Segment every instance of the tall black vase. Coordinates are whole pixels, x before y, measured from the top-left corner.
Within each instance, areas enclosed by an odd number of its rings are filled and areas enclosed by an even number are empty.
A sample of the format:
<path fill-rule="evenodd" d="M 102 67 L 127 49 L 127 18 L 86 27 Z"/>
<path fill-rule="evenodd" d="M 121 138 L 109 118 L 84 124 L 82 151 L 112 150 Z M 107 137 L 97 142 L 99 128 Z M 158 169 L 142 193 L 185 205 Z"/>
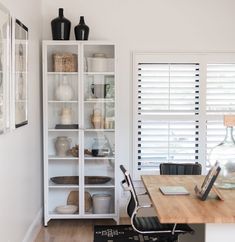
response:
<path fill-rule="evenodd" d="M 64 17 L 63 12 L 63 8 L 59 8 L 59 16 L 51 21 L 52 36 L 53 40 L 69 40 L 70 34 L 71 22 L 67 19 Z"/>
<path fill-rule="evenodd" d="M 81 16 L 80 19 L 80 21 L 78 25 L 77 26 L 76 25 L 74 29 L 75 35 L 76 40 L 88 40 L 89 32 L 89 27 L 85 24 L 84 17 L 85 16 Z"/>

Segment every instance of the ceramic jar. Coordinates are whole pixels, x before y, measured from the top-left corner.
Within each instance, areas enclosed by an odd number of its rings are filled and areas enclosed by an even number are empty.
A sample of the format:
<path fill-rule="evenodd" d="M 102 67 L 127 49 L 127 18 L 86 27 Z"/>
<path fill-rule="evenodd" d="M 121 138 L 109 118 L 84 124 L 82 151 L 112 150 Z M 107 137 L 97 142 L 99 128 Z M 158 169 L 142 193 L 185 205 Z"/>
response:
<path fill-rule="evenodd" d="M 64 78 L 61 84 L 58 85 L 55 91 L 55 96 L 56 100 L 61 101 L 68 101 L 72 100 L 73 96 L 73 90 L 71 86 L 69 85 L 68 81 Z"/>
<path fill-rule="evenodd" d="M 55 145 L 56 155 L 62 157 L 66 156 L 69 149 L 70 149 L 70 145 L 71 141 L 68 137 L 64 136 L 58 136 L 55 141 Z"/>
<path fill-rule="evenodd" d="M 67 125 L 72 124 L 72 112 L 71 108 L 67 107 L 63 107 L 60 114 L 60 123 L 63 124 Z"/>
<path fill-rule="evenodd" d="M 92 196 L 93 202 L 93 213 L 96 214 L 105 214 L 110 213 L 111 201 L 111 195 L 107 194 L 95 194 Z"/>
<path fill-rule="evenodd" d="M 104 53 L 96 53 L 92 56 L 94 57 L 88 57 L 87 59 L 88 61 L 89 71 L 96 72 L 104 72 L 108 71 L 108 60 L 105 55 Z"/>

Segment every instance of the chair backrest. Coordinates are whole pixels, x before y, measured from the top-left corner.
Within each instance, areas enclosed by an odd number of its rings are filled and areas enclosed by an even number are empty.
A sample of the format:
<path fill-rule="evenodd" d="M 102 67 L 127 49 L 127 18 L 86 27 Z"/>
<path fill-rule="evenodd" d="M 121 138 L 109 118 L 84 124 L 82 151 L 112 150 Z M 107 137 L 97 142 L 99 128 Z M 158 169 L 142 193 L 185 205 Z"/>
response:
<path fill-rule="evenodd" d="M 125 190 L 126 190 L 130 191 L 131 195 L 130 200 L 127 207 L 127 212 L 129 217 L 131 217 L 136 207 L 139 206 L 139 202 L 133 183 L 131 177 L 129 173 L 124 167 L 123 165 L 120 165 L 120 169 L 121 169 L 124 175 L 125 179 L 125 180 L 122 181 L 122 185 L 125 182 L 127 187 L 126 188 L 123 186 Z"/>
<path fill-rule="evenodd" d="M 202 165 L 197 162 L 195 163 L 161 163 L 160 166 L 160 174 L 163 175 L 200 175 L 201 173 L 202 167 L 200 166 Z"/>

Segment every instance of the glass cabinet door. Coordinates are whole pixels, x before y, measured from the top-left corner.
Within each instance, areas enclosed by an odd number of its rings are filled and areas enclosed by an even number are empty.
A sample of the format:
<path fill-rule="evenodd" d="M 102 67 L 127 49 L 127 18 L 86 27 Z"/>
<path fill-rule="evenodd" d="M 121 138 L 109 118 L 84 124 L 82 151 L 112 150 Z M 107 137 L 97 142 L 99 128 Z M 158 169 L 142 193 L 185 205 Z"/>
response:
<path fill-rule="evenodd" d="M 78 62 L 79 49 L 78 45 L 54 44 L 52 45 L 47 45 L 47 52 L 46 77 L 47 101 L 47 118 L 46 122 L 48 135 L 47 153 L 48 157 L 48 209 L 50 214 L 54 216 L 64 216 L 68 215 L 73 216 L 80 213 L 79 202 L 79 185 L 80 187 L 79 176 L 80 169 L 79 160 L 79 117 L 80 113 L 79 104 L 79 60 Z"/>
<path fill-rule="evenodd" d="M 85 214 L 91 214 L 99 216 L 100 214 L 107 215 L 113 214 L 115 209 L 114 203 L 115 199 L 115 126 L 115 95 L 114 54 L 115 52 L 114 45 L 100 45 L 84 44 L 83 51 L 84 56 L 83 77 L 84 100 L 83 100 L 84 118 L 84 194 Z M 86 208 L 87 200 L 87 193 L 92 199 L 92 207 L 89 209 Z"/>

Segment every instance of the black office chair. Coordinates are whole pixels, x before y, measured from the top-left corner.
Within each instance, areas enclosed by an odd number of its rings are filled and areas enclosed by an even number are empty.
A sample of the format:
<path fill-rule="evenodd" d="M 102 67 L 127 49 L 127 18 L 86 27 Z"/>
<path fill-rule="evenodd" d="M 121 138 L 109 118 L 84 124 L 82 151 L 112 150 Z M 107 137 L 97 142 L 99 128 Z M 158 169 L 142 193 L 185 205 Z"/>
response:
<path fill-rule="evenodd" d="M 163 175 L 200 175 L 202 170 L 201 163 L 200 165 L 197 161 L 196 163 L 161 163 L 160 166 L 160 174 Z"/>
<path fill-rule="evenodd" d="M 131 177 L 128 171 L 124 167 L 123 165 L 120 165 L 120 168 L 124 174 L 125 178 L 121 183 L 125 191 L 130 191 L 131 195 L 130 200 L 127 207 L 127 212 L 131 220 L 131 224 L 134 230 L 142 234 L 147 234 L 155 238 L 156 241 L 163 242 L 163 241 L 168 242 L 177 242 L 179 234 L 191 233 L 195 232 L 186 224 L 161 224 L 156 216 L 154 217 L 145 217 L 137 216 L 139 209 L 149 208 L 153 206 L 151 204 L 145 205 L 140 205 L 138 196 L 143 195 L 147 195 L 147 193 L 137 195 L 136 191 L 135 191 Z"/>

